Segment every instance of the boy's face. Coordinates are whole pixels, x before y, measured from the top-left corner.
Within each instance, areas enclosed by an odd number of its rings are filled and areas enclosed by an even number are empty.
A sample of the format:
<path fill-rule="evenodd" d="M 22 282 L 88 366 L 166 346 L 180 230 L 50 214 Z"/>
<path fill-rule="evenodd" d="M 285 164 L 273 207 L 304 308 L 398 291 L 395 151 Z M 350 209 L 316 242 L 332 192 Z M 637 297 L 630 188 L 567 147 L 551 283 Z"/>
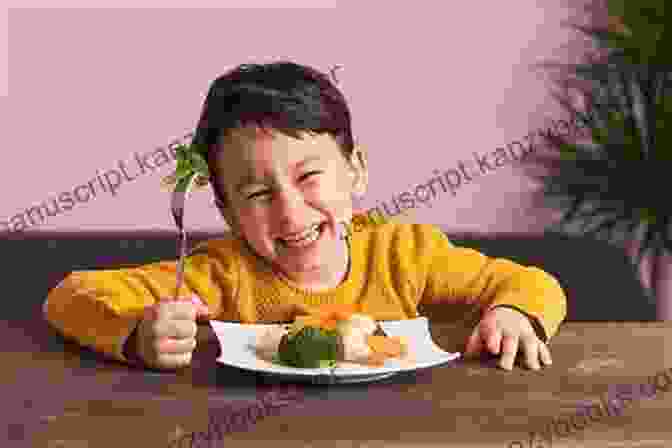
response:
<path fill-rule="evenodd" d="M 311 282 L 323 280 L 343 262 L 342 222 L 352 218 L 352 194 L 363 194 L 366 187 L 366 169 L 364 156 L 358 157 L 358 148 L 354 151 L 351 164 L 347 161 L 336 141 L 328 134 L 315 135 L 303 134 L 304 139 L 295 139 L 278 132 L 269 135 L 251 127 L 237 130 L 225 138 L 225 148 L 217 153 L 216 165 L 219 190 L 224 193 L 227 201 L 220 209 L 230 226 L 244 238 L 257 254 L 263 257 L 292 280 L 300 282 Z"/>

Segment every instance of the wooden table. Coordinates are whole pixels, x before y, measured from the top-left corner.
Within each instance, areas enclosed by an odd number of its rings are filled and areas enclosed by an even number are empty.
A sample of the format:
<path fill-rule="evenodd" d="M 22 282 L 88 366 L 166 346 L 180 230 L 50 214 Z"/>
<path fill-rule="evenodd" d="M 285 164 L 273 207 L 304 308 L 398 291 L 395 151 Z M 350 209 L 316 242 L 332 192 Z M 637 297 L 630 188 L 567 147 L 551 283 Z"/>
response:
<path fill-rule="evenodd" d="M 640 384 L 672 365 L 672 323 L 608 323 L 565 323 L 550 345 L 555 364 L 538 372 L 516 367 L 511 373 L 497 368 L 493 360 L 475 360 L 429 369 L 416 374 L 403 374 L 371 384 L 324 386 L 298 385 L 295 400 L 272 415 L 258 420 L 249 431 L 227 434 L 224 441 L 190 445 L 227 447 L 271 445 L 275 447 L 392 447 L 396 446 L 487 447 L 629 447 L 648 448 L 672 446 L 672 386 L 668 392 L 658 391 L 654 397 L 638 399 L 622 409 L 622 415 L 607 416 L 561 438 L 554 435 L 552 445 L 537 436 L 530 446 L 530 432 L 543 430 L 553 418 L 576 415 L 578 403 L 598 400 L 617 384 Z M 39 317 L 23 321 L 0 320 L 0 339 L 5 346 L 2 373 L 2 412 L 7 432 L 0 440 L 1 447 L 78 448 L 190 446 L 170 442 L 179 436 L 207 429 L 209 416 L 223 416 L 231 406 L 245 406 L 277 387 L 258 377 L 215 364 L 220 347 L 210 325 L 201 325 L 192 367 L 176 373 L 159 373 L 134 369 L 102 358 L 59 338 Z M 436 344 L 449 351 L 461 351 L 468 327 L 438 321 L 430 326 Z"/>

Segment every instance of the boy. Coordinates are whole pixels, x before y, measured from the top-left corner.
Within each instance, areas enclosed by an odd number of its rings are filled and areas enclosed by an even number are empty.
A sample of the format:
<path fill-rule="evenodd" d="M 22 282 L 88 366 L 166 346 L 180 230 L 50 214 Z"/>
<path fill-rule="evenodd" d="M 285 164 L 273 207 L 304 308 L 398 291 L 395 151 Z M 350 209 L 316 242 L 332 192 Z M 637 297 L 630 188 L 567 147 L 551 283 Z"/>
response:
<path fill-rule="evenodd" d="M 189 365 L 195 345 L 196 320 L 210 318 L 248 323 L 286 322 L 323 304 L 338 303 L 354 304 L 377 320 L 416 318 L 418 305 L 426 302 L 466 303 L 479 308 L 481 319 L 467 342 L 465 356 L 485 351 L 500 355 L 499 366 L 510 371 L 519 352 L 530 369 L 552 364 L 546 341 L 554 335 L 566 314 L 566 298 L 557 281 L 545 272 L 501 259 L 490 259 L 471 249 L 454 247 L 440 230 L 433 226 L 390 222 L 346 233 L 353 220 L 352 199 L 366 192 L 367 166 L 364 151 L 353 143 L 347 101 L 325 74 L 287 61 L 264 65 L 243 65 L 215 80 L 210 88 L 193 141 L 205 148 L 211 185 L 220 212 L 233 231 L 230 236 L 201 243 L 188 257 L 180 297 L 191 297 L 193 301 L 172 301 L 176 262 L 165 261 L 133 268 L 71 272 L 48 296 L 44 308 L 47 320 L 65 336 L 119 360 L 159 369 L 174 369 Z"/>

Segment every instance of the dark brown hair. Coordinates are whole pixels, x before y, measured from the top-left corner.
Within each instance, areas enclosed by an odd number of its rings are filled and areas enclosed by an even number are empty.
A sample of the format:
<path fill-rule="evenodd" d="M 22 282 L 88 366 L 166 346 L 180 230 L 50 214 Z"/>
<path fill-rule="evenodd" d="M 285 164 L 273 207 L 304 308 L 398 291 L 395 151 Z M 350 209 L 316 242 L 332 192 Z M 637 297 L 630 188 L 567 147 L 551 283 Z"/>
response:
<path fill-rule="evenodd" d="M 215 168 L 216 152 L 224 150 L 223 140 L 232 130 L 252 125 L 265 132 L 277 131 L 295 138 L 301 138 L 301 132 L 316 134 L 327 133 L 333 137 L 347 158 L 351 156 L 354 146 L 351 128 L 351 115 L 344 96 L 325 74 L 313 68 L 286 61 L 265 64 L 243 64 L 212 81 L 206 98 L 192 143 L 201 144 L 207 153 L 203 155 L 208 162 L 214 194 L 218 200 L 225 202 L 218 186 L 223 185 L 217 175 Z"/>

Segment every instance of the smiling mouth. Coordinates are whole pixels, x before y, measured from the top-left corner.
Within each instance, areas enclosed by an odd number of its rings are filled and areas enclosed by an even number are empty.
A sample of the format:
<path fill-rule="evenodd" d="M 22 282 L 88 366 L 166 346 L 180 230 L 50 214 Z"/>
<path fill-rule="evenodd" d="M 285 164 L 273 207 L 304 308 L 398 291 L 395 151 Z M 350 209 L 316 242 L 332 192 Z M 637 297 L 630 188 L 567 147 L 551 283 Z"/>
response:
<path fill-rule="evenodd" d="M 278 238 L 275 240 L 277 244 L 284 248 L 299 248 L 306 247 L 318 240 L 325 230 L 326 224 L 327 223 L 324 222 L 314 225 L 302 232 L 291 236 L 292 237 Z"/>

